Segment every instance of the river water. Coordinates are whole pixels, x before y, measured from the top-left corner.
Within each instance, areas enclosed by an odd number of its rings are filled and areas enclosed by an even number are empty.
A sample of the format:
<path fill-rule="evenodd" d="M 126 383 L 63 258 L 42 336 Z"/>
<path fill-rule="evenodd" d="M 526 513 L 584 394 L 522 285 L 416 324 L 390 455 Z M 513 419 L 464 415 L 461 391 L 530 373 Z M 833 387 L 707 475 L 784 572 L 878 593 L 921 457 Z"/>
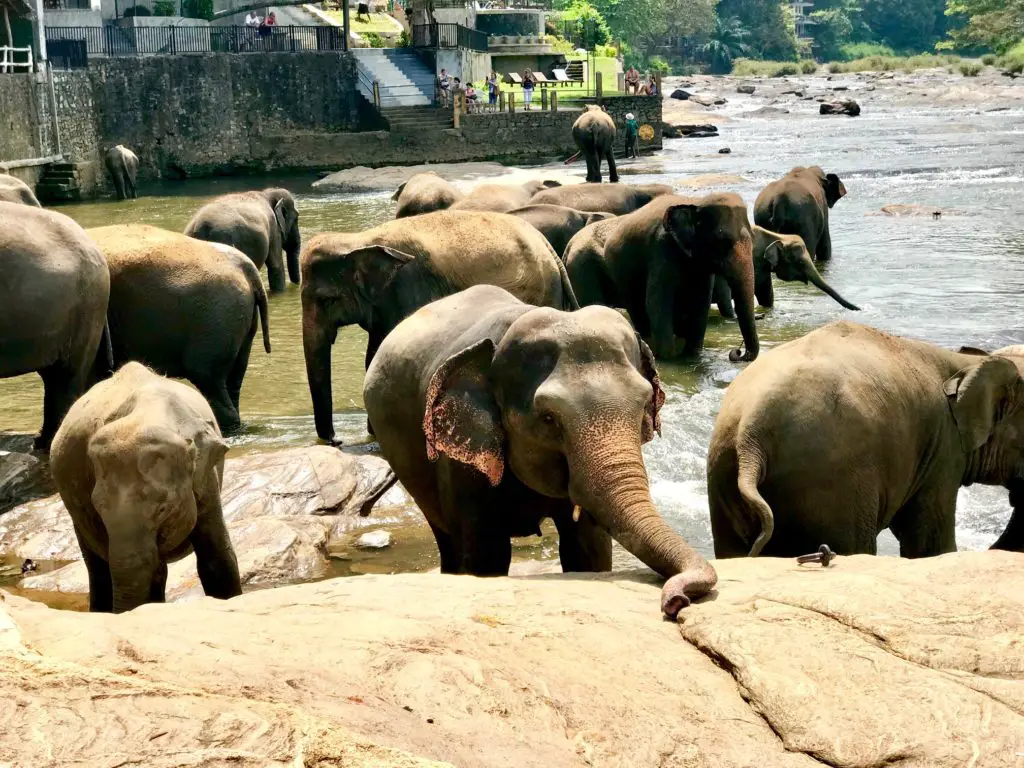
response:
<path fill-rule="evenodd" d="M 784 117 L 740 117 L 760 104 L 730 97 L 733 120 L 723 125 L 721 138 L 666 141 L 666 149 L 644 172 L 625 181 L 676 183 L 698 174 L 731 174 L 744 179 L 728 186 L 752 203 L 760 188 L 795 165 L 820 164 L 842 176 L 849 193 L 832 211 L 833 262 L 821 270 L 835 287 L 864 311 L 850 314 L 812 288 L 776 282 L 776 305 L 759 324 L 763 349 L 797 337 L 833 319 L 849 316 L 882 329 L 950 346 L 968 344 L 990 349 L 1024 341 L 1024 195 L 1024 133 L 1021 110 L 987 112 L 982 108 L 910 108 L 880 103 L 861 119 L 823 119 L 812 113 L 815 103 Z M 712 553 L 704 474 L 706 448 L 725 387 L 739 370 L 727 361 L 727 350 L 739 342 L 736 325 L 713 318 L 704 354 L 696 365 L 660 364 L 668 398 L 663 414 L 663 437 L 645 447 L 653 495 L 663 515 L 703 552 Z M 102 201 L 60 208 L 85 227 L 140 221 L 180 231 L 204 200 L 223 192 L 272 184 L 284 186 L 296 193 L 304 239 L 324 230 L 350 231 L 370 227 L 395 215 L 390 194 L 313 194 L 308 177 L 177 182 L 142 188 L 143 197 L 133 202 Z M 290 286 L 284 295 L 271 297 L 271 356 L 255 344 L 241 398 L 245 432 L 231 440 L 234 453 L 314 443 L 315 437 L 303 364 L 298 287 Z M 334 397 L 339 433 L 348 442 L 366 440 L 361 394 L 365 333 L 352 327 L 340 332 L 334 354 Z M 977 487 L 960 491 L 957 541 L 962 549 L 986 548 L 1004 527 L 1009 511 L 1005 490 Z M 4 430 L 33 431 L 41 419 L 41 388 L 35 375 L 0 381 Z M 421 568 L 433 561 L 430 536 L 417 536 L 416 552 L 398 549 L 377 566 L 387 570 Z M 882 204 L 918 203 L 947 209 L 941 218 L 877 216 Z M 552 552 L 551 541 L 522 550 L 530 557 L 543 557 Z M 879 551 L 895 554 L 895 540 L 883 533 Z M 717 154 L 727 144 L 732 154 Z"/>

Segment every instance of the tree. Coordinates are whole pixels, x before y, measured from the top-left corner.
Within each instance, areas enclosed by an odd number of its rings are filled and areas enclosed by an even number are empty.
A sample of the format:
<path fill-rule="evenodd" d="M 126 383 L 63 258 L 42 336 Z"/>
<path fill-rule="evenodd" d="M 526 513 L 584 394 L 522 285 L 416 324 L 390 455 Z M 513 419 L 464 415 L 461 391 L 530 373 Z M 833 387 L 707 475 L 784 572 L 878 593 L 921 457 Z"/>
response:
<path fill-rule="evenodd" d="M 745 43 L 749 49 L 747 54 L 757 58 L 785 61 L 796 60 L 798 52 L 798 44 L 793 27 L 792 17 L 787 6 L 777 0 L 720 0 L 718 7 L 718 16 L 724 18 L 736 17 L 749 33 Z"/>
<path fill-rule="evenodd" d="M 814 41 L 814 50 L 819 59 L 826 61 L 842 59 L 842 47 L 851 42 L 854 28 L 851 18 L 851 10 L 843 7 L 836 7 L 825 10 L 815 11 L 809 15 L 813 24 L 811 28 Z"/>
<path fill-rule="evenodd" d="M 908 51 L 924 51 L 933 49 L 936 42 L 946 33 L 945 0 L 864 0 L 862 19 L 876 39 L 897 50 Z"/>
<path fill-rule="evenodd" d="M 736 57 L 747 55 L 750 49 L 746 42 L 749 37 L 749 32 L 736 16 L 723 19 L 720 15 L 716 20 L 716 27 L 713 36 L 699 48 L 699 52 L 701 56 L 708 64 L 712 74 L 726 74 L 731 71 L 733 61 Z"/>
<path fill-rule="evenodd" d="M 612 35 L 606 20 L 598 10 L 586 0 L 575 0 L 562 14 L 562 21 L 572 30 L 565 36 L 578 47 L 590 49 L 598 45 L 605 45 L 611 40 Z"/>
<path fill-rule="evenodd" d="M 999 53 L 1004 52 L 1024 38 L 1024 0 L 947 0 L 945 16 L 963 21 L 963 26 L 949 31 L 949 45 L 953 47 L 969 48 L 979 46 L 991 49 Z"/>

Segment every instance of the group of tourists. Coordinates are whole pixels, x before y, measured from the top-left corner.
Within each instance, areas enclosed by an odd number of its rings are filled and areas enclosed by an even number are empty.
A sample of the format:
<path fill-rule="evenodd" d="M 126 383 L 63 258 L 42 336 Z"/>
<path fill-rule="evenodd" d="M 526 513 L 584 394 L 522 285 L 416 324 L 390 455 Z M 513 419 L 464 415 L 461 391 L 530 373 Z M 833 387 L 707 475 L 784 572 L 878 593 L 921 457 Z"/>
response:
<path fill-rule="evenodd" d="M 658 96 L 660 92 L 657 79 L 654 75 L 647 73 L 642 76 L 636 68 L 632 66 L 625 73 L 624 78 L 626 95 L 641 96 Z"/>
<path fill-rule="evenodd" d="M 257 13 L 251 10 L 247 15 L 244 22 L 245 27 L 255 29 L 260 37 L 269 37 L 272 33 L 274 28 L 277 24 L 275 12 L 271 11 L 266 17 L 262 17 Z"/>
<path fill-rule="evenodd" d="M 437 84 L 440 103 L 442 107 L 449 107 L 454 94 L 461 92 L 465 95 L 467 111 L 472 112 L 478 111 L 482 107 L 481 92 L 470 81 L 463 86 L 459 77 L 450 77 L 446 69 L 442 69 L 439 75 Z M 486 79 L 484 86 L 487 92 L 487 110 L 491 112 L 497 111 L 501 88 L 499 75 L 493 69 Z"/>

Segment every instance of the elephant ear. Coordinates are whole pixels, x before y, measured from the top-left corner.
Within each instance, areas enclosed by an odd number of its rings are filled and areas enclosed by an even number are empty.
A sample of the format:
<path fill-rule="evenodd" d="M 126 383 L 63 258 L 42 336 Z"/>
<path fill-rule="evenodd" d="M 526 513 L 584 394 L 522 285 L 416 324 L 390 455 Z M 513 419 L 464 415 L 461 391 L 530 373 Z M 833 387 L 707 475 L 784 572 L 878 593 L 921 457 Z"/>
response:
<path fill-rule="evenodd" d="M 961 354 L 964 354 L 980 356 L 987 356 L 990 354 L 985 351 L 975 347 L 969 346 L 963 346 L 957 351 Z"/>
<path fill-rule="evenodd" d="M 665 402 L 665 394 L 656 368 L 654 356 L 652 351 L 638 333 L 636 339 L 639 346 L 641 362 L 640 371 L 652 386 L 652 398 L 645 408 L 645 413 L 642 426 L 642 443 L 650 442 L 656 433 L 660 438 L 661 432 L 660 412 Z"/>
<path fill-rule="evenodd" d="M 379 296 L 389 285 L 403 266 L 415 260 L 414 256 L 390 247 L 378 244 L 370 244 L 353 250 L 324 263 L 333 267 L 330 280 L 341 286 L 351 285 L 357 293 L 361 294 L 370 305 L 374 304 Z M 341 269 L 336 268 L 340 263 Z"/>
<path fill-rule="evenodd" d="M 984 360 L 958 372 L 944 383 L 944 390 L 959 431 L 964 450 L 969 453 L 977 450 L 990 438 L 998 420 L 1006 408 L 1012 387 L 1020 383 L 1017 369 L 1013 362 L 1007 359 L 988 355 Z"/>
<path fill-rule="evenodd" d="M 769 266 L 770 270 L 774 272 L 777 268 L 783 256 L 783 246 L 781 240 L 775 240 L 767 246 L 763 254 L 764 262 Z"/>
<path fill-rule="evenodd" d="M 830 173 L 825 175 L 825 184 L 826 200 L 829 208 L 831 208 L 843 197 L 847 194 L 846 187 L 837 175 L 833 173 Z"/>
<path fill-rule="evenodd" d="M 400 185 L 393 194 L 390 199 L 394 201 L 397 201 L 403 192 L 407 182 Z"/>
<path fill-rule="evenodd" d="M 505 435 L 501 420 L 501 413 L 491 391 L 488 375 L 495 348 L 491 339 L 484 339 L 449 357 L 434 373 L 427 388 L 423 425 L 428 459 L 435 462 L 442 453 L 455 460 L 473 467 L 486 477 L 492 486 L 498 486 L 503 476 Z"/>
<path fill-rule="evenodd" d="M 202 499 L 208 492 L 219 492 L 223 478 L 219 470 L 219 464 L 228 450 L 228 444 L 215 433 L 215 424 L 209 423 L 209 432 L 205 434 L 198 434 L 196 440 L 189 442 L 194 467 L 193 480 L 193 489 L 196 497 Z M 210 488 L 208 482 L 210 477 L 214 477 L 216 482 L 216 488 Z"/>
<path fill-rule="evenodd" d="M 662 223 L 664 229 L 687 255 L 691 253 L 693 241 L 696 237 L 699 213 L 698 206 L 691 204 L 681 204 L 669 207 L 664 213 Z"/>
<path fill-rule="evenodd" d="M 295 207 L 294 202 L 289 196 L 282 196 L 274 205 L 274 213 L 281 235 L 282 239 L 287 239 L 288 234 L 297 222 L 297 211 Z"/>

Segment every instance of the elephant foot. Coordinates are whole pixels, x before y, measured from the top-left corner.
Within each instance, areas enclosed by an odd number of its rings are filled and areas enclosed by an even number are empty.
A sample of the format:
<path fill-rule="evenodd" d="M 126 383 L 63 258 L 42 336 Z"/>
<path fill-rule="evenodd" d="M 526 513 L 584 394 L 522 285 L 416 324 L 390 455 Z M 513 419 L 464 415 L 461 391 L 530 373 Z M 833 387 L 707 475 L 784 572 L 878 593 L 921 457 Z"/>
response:
<path fill-rule="evenodd" d="M 37 451 L 48 453 L 51 447 L 53 436 L 47 436 L 40 434 L 33 440 L 33 449 Z"/>

